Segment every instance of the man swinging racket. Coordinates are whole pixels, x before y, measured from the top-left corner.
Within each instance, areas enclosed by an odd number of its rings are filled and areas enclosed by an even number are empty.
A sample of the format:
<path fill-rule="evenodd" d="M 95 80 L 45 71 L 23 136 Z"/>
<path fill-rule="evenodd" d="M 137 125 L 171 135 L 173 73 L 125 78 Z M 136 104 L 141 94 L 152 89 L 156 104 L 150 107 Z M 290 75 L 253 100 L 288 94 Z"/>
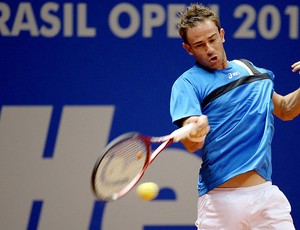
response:
<path fill-rule="evenodd" d="M 272 71 L 257 67 L 249 61 L 244 59 L 228 61 L 223 45 L 225 33 L 216 14 L 207 7 L 199 4 L 193 4 L 180 14 L 179 33 L 183 40 L 183 48 L 195 58 L 196 62 L 194 66 L 182 74 L 175 82 L 172 88 L 170 104 L 170 111 L 173 123 L 180 127 L 194 122 L 199 126 L 197 132 L 192 132 L 185 138 L 181 140 L 188 151 L 193 152 L 202 149 L 202 164 L 199 175 L 198 188 L 199 195 L 198 204 L 198 214 L 196 225 L 199 229 L 232 230 L 255 229 L 264 229 L 290 230 L 295 229 L 293 223 L 289 201 L 279 188 L 271 183 L 272 168 L 271 163 L 271 145 L 274 129 L 274 115 L 283 120 L 291 120 L 300 114 L 300 88 L 284 97 L 274 92 L 274 75 Z M 300 71 L 300 62 L 296 62 L 292 67 L 292 72 Z"/>

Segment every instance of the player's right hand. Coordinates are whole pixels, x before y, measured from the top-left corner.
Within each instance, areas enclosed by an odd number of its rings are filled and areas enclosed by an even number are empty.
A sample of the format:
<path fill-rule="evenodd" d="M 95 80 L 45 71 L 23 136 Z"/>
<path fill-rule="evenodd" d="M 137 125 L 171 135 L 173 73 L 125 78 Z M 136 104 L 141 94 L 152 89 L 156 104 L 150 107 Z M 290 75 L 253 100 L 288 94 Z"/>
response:
<path fill-rule="evenodd" d="M 206 115 L 202 115 L 200 116 L 194 116 L 190 117 L 184 121 L 184 125 L 191 123 L 196 123 L 198 127 L 196 130 L 188 134 L 187 138 L 191 141 L 194 142 L 204 142 L 206 136 L 210 130 L 210 128 L 207 116 Z"/>

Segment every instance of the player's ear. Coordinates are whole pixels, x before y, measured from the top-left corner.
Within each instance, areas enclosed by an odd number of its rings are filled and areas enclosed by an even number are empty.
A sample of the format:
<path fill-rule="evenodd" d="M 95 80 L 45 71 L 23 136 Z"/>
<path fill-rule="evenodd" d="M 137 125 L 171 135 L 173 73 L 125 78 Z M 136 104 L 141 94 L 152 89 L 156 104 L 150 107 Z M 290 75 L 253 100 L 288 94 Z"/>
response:
<path fill-rule="evenodd" d="M 223 44 L 225 41 L 225 31 L 222 27 L 220 30 L 220 34 Z"/>
<path fill-rule="evenodd" d="M 191 55 L 194 55 L 192 50 L 189 44 L 187 44 L 183 42 L 182 45 L 185 50 Z"/>

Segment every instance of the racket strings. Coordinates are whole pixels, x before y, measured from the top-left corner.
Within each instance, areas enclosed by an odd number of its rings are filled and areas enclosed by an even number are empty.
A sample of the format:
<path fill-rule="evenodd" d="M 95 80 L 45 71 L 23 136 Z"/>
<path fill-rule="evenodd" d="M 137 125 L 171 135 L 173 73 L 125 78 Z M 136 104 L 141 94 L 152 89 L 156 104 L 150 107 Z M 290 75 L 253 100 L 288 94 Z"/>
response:
<path fill-rule="evenodd" d="M 147 145 L 144 140 L 136 137 L 132 137 L 132 138 L 120 141 L 109 149 L 107 151 L 101 161 L 98 167 L 95 179 L 95 188 L 97 195 L 101 198 L 105 200 L 110 200 L 115 194 L 120 192 L 124 188 L 142 171 L 147 160 L 147 155 L 148 149 Z"/>

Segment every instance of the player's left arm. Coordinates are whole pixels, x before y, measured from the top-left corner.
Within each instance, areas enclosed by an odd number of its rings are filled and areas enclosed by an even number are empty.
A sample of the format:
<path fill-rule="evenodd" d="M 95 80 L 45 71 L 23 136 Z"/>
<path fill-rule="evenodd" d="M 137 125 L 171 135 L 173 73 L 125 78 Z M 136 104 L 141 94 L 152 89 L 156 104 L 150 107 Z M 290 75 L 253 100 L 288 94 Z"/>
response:
<path fill-rule="evenodd" d="M 273 110 L 274 115 L 275 115 L 282 120 L 291 120 L 293 119 L 300 114 L 300 88 L 297 89 L 297 90 L 284 96 L 280 95 L 275 92 L 273 94 L 272 99 L 274 106 L 274 112 Z M 299 61 L 290 66 L 294 69 L 291 70 L 296 73 L 298 70 L 300 75 L 300 61 Z"/>

